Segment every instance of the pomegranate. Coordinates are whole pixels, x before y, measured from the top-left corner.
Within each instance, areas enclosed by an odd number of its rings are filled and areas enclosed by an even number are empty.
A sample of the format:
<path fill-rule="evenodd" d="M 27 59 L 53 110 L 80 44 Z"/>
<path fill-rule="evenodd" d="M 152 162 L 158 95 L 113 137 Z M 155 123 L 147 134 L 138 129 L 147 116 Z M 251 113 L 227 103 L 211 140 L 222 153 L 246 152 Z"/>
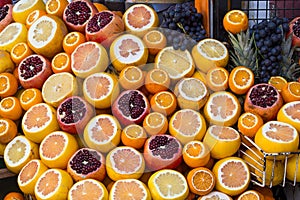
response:
<path fill-rule="evenodd" d="M 182 148 L 181 144 L 177 138 L 170 135 L 162 134 L 164 135 L 154 135 L 148 138 L 145 143 L 144 146 L 144 157 L 146 164 L 147 167 L 152 170 L 169 169 L 174 169 L 179 166 L 182 161 Z"/>
<path fill-rule="evenodd" d="M 82 148 L 78 150 L 77 150 L 69 160 L 67 166 L 67 170 L 74 180 L 77 181 L 89 178 L 95 179 L 101 181 L 103 181 L 106 175 L 105 160 L 105 158 L 103 154 L 93 149 L 87 148 Z"/>
<path fill-rule="evenodd" d="M 43 84 L 49 76 L 53 73 L 51 69 L 51 63 L 48 59 L 41 55 L 37 54 L 33 54 L 29 56 L 28 56 L 21 61 L 18 67 L 18 76 L 21 86 L 26 89 L 29 88 L 36 88 L 41 89 L 43 85 Z"/>
<path fill-rule="evenodd" d="M 11 4 L 5 4 L 7 5 L 0 6 L 0 32 L 8 25 L 13 21 L 12 15 L 12 11 L 13 5 Z"/>
<path fill-rule="evenodd" d="M 67 26 L 70 31 L 78 31 L 84 33 L 85 29 L 85 27 L 89 19 L 93 17 L 93 15 L 97 13 L 97 9 L 94 5 L 90 0 L 75 0 L 68 4 L 63 13 L 63 19 Z"/>
<path fill-rule="evenodd" d="M 2 7 L 7 4 L 12 4 L 13 3 L 12 0 L 1 0 L 0 3 L 0 7 Z"/>
<path fill-rule="evenodd" d="M 297 17 L 295 18 L 291 21 L 289 25 L 290 29 L 291 30 L 287 33 L 289 34 L 287 35 L 292 34 L 292 46 L 295 46 L 300 47 L 300 17 Z"/>
<path fill-rule="evenodd" d="M 66 99 L 58 106 L 57 111 L 57 119 L 59 123 L 60 128 L 64 131 L 68 132 L 72 134 L 82 134 L 84 129 L 86 125 L 89 121 L 94 115 L 94 110 L 92 106 L 84 99 L 78 96 L 73 96 Z"/>
<path fill-rule="evenodd" d="M 113 40 L 124 31 L 125 27 L 122 18 L 118 15 L 111 11 L 106 10 L 98 13 L 93 16 L 88 22 L 85 29 L 86 35 L 87 40 L 94 41 L 101 43 L 104 47 L 109 47 Z"/>
<path fill-rule="evenodd" d="M 142 122 L 146 116 L 150 111 L 150 106 L 149 102 L 147 98 L 141 91 L 137 90 L 125 90 L 120 94 L 114 102 L 112 106 L 112 113 L 119 121 L 122 125 L 126 126 L 130 124 L 134 124 L 134 123 L 138 124 Z"/>
<path fill-rule="evenodd" d="M 261 83 L 255 85 L 251 87 L 246 95 L 244 103 L 244 108 L 245 112 L 252 112 L 256 113 L 262 117 L 265 122 L 275 119 L 277 115 L 277 113 L 282 106 L 283 104 L 283 99 L 281 95 L 275 87 L 269 84 L 265 83 Z"/>

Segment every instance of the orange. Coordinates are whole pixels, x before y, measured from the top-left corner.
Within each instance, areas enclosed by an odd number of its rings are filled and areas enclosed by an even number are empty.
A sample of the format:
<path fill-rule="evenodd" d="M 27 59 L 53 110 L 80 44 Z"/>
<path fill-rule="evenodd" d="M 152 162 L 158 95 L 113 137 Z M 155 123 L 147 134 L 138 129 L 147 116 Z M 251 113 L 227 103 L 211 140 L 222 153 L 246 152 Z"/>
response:
<path fill-rule="evenodd" d="M 3 158 L 7 169 L 12 172 L 18 174 L 25 165 L 31 160 L 39 157 L 38 148 L 38 144 L 34 143 L 24 136 L 22 135 L 18 135 L 20 136 L 17 136 L 7 144 L 6 149 L 5 147 Z"/>
<path fill-rule="evenodd" d="M 285 122 L 291 125 L 295 128 L 297 129 L 298 133 L 300 133 L 300 117 L 299 113 L 300 105 L 300 101 L 294 101 L 285 104 L 281 107 L 277 114 L 277 121 L 280 121 Z"/>
<path fill-rule="evenodd" d="M 97 109 L 105 109 L 110 108 L 112 103 L 115 99 L 119 93 L 120 89 L 119 88 L 118 81 L 115 75 L 105 72 L 99 72 L 90 75 L 84 79 L 83 84 L 83 95 L 86 100 L 93 106 Z"/>
<path fill-rule="evenodd" d="M 25 113 L 22 119 L 21 124 L 24 135 L 29 139 L 35 142 L 35 143 L 39 143 L 49 134 L 54 131 L 55 131 L 59 130 L 59 126 L 56 117 L 56 110 L 51 106 L 45 103 L 38 103 L 29 108 Z"/>
<path fill-rule="evenodd" d="M 163 169 L 155 172 L 151 175 L 148 181 L 148 187 L 150 191 L 152 198 L 153 199 L 180 200 L 185 199 L 187 198 L 189 193 L 189 189 L 187 181 L 183 174 L 175 170 L 169 169 Z"/>
<path fill-rule="evenodd" d="M 197 140 L 193 140 L 188 142 L 183 146 L 182 154 L 184 162 L 190 167 L 193 168 L 205 166 L 209 163 L 210 157 L 210 152 L 209 148 L 206 144 L 201 141 Z"/>
<path fill-rule="evenodd" d="M 287 84 L 288 83 L 286 79 L 280 76 L 273 76 L 269 79 L 268 83 L 272 85 L 280 92 L 281 92 L 281 91 Z"/>
<path fill-rule="evenodd" d="M 213 91 L 225 91 L 229 86 L 228 87 L 229 77 L 229 73 L 225 68 L 221 67 L 217 67 L 209 69 L 206 75 L 206 83 L 209 89 L 210 89 Z"/>
<path fill-rule="evenodd" d="M 68 72 L 63 72 L 59 73 L 55 73 L 49 76 L 42 86 L 42 95 L 44 102 L 56 108 L 58 107 L 60 103 L 64 101 L 66 98 L 77 95 L 78 93 L 79 88 L 78 83 L 76 77 L 72 74 Z"/>
<path fill-rule="evenodd" d="M 141 68 L 134 66 L 130 66 L 126 67 L 120 72 L 119 77 L 119 83 L 122 87 L 122 88 L 126 90 L 131 89 L 138 89 L 144 85 L 145 75 Z"/>
<path fill-rule="evenodd" d="M 71 157 L 78 149 L 78 145 L 77 141 L 74 136 L 66 132 L 62 131 L 54 131 L 47 135 L 41 142 L 39 148 L 39 153 L 41 160 L 44 164 L 50 168 L 55 168 L 66 169 L 68 162 L 68 161 Z"/>
<path fill-rule="evenodd" d="M 66 7 L 69 3 L 69 1 L 67 0 L 48 0 L 45 5 L 46 7 L 46 11 L 48 14 L 55 15 L 61 18 L 62 18 L 64 11 Z"/>
<path fill-rule="evenodd" d="M 125 67 L 130 66 L 141 66 L 147 63 L 148 57 L 148 49 L 145 45 L 141 38 L 135 35 L 127 33 L 119 36 L 113 41 L 109 49 L 110 60 L 115 69 L 119 72 L 123 70 Z"/>
<path fill-rule="evenodd" d="M 24 195 L 19 192 L 10 192 L 6 194 L 3 200 L 25 200 L 25 199 Z"/>
<path fill-rule="evenodd" d="M 258 147 L 260 148 L 267 153 L 271 153 L 290 152 L 297 152 L 299 144 L 299 135 L 296 129 L 291 125 L 287 123 L 278 121 L 268 121 L 262 126 L 260 128 L 255 135 L 255 136 L 254 140 Z M 276 159 L 284 159 L 284 156 L 277 156 Z M 269 158 L 273 159 L 273 156 Z"/>
<path fill-rule="evenodd" d="M 114 181 L 115 181 L 123 179 L 139 179 L 142 175 L 144 173 L 145 167 L 145 161 L 143 155 L 137 150 L 132 147 L 126 146 L 117 146 L 117 147 L 113 149 L 107 154 L 106 159 L 106 170 L 108 177 Z"/>
<path fill-rule="evenodd" d="M 16 64 L 18 65 L 23 59 L 32 54 L 33 54 L 33 51 L 31 50 L 26 42 L 21 42 L 16 44 L 15 44 L 12 49 L 10 53 L 12 61 Z"/>
<path fill-rule="evenodd" d="M 208 123 L 227 126 L 231 126 L 235 124 L 237 122 L 241 112 L 241 105 L 239 101 L 235 95 L 230 92 L 224 91 L 220 91 L 211 94 L 204 107 L 204 115 Z"/>
<path fill-rule="evenodd" d="M 96 150 L 100 152 L 107 153 L 119 145 L 121 136 L 121 126 L 117 118 L 112 115 L 108 114 L 99 114 L 94 117 L 89 121 L 84 130 L 84 134 L 83 137 L 85 142 L 87 146 Z"/>
<path fill-rule="evenodd" d="M 42 1 L 44 0 L 32 0 L 28 1 L 19 1 L 14 5 L 12 15 L 14 21 L 24 24 L 26 23 L 26 19 L 29 14 L 34 10 L 45 10 L 45 3 Z"/>
<path fill-rule="evenodd" d="M 237 197 L 237 200 L 250 200 L 248 199 L 255 200 L 264 200 L 264 199 L 263 195 L 258 192 L 259 191 L 253 190 L 247 190 L 241 194 Z"/>
<path fill-rule="evenodd" d="M 137 199 L 150 200 L 152 199 L 148 187 L 142 181 L 135 179 L 121 179 L 123 180 L 119 180 L 113 183 L 110 190 L 109 198 L 110 200 L 129 199 Z"/>
<path fill-rule="evenodd" d="M 74 31 L 72 32 L 70 32 L 66 35 L 65 36 L 63 40 L 63 50 L 68 54 L 72 54 L 72 53 L 78 45 L 79 45 L 85 42 L 86 40 L 85 35 L 83 33 Z"/>
<path fill-rule="evenodd" d="M 229 10 L 225 15 L 223 19 L 223 26 L 225 30 L 233 34 L 237 34 L 248 29 L 248 17 L 246 13 L 240 10 Z"/>
<path fill-rule="evenodd" d="M 150 100 L 151 108 L 153 111 L 162 113 L 163 114 L 167 116 L 168 116 L 174 113 L 177 108 L 177 101 L 176 97 L 172 92 L 168 91 L 162 91 L 153 95 Z"/>
<path fill-rule="evenodd" d="M 152 30 L 148 32 L 143 36 L 143 40 L 147 47 L 148 47 L 149 53 L 149 54 L 154 55 L 155 55 L 162 49 L 167 46 L 167 41 L 166 37 L 161 31 L 157 30 Z"/>
<path fill-rule="evenodd" d="M 169 133 L 175 137 L 183 144 L 185 144 L 190 141 L 195 140 L 202 140 L 205 134 L 206 130 L 206 123 L 204 118 L 200 112 L 192 110 L 193 109 L 183 109 L 176 111 L 171 117 L 169 121 Z"/>
<path fill-rule="evenodd" d="M 20 103 L 22 108 L 26 111 L 31 107 L 36 104 L 41 103 L 43 102 L 42 93 L 39 89 L 33 88 L 27 88 L 29 89 L 25 89 L 21 94 L 19 100 L 20 98 Z"/>
<path fill-rule="evenodd" d="M 263 120 L 258 114 L 249 112 L 246 112 L 239 116 L 237 127 L 238 127 L 238 131 L 244 135 L 249 136 L 247 137 L 253 138 L 260 127 L 264 124 Z"/>
<path fill-rule="evenodd" d="M 40 159 L 32 159 L 23 167 L 18 175 L 17 180 L 18 185 L 20 189 L 23 193 L 28 194 L 34 195 L 34 187 L 37 181 L 41 174 L 45 172 L 48 168 Z"/>
<path fill-rule="evenodd" d="M 37 200 L 48 199 L 67 199 L 69 189 L 72 187 L 73 183 L 72 177 L 65 170 L 59 169 L 48 169 L 42 174 L 41 175 L 37 181 L 34 190 L 35 196 Z"/>
<path fill-rule="evenodd" d="M 126 31 L 127 31 L 132 34 L 138 35 L 139 37 L 143 37 L 148 31 L 155 27 L 158 27 L 159 23 L 159 20 L 158 15 L 154 9 L 148 5 L 144 4 L 135 4 L 126 9 L 126 10 L 123 15 L 123 20 L 125 25 Z"/>
<path fill-rule="evenodd" d="M 51 68 L 54 73 L 67 72 L 72 73 L 71 66 L 71 56 L 65 52 L 61 52 L 57 54 L 56 54 L 51 61 Z"/>
<path fill-rule="evenodd" d="M 186 178 L 191 192 L 192 192 L 195 194 L 201 195 L 201 196 L 209 194 L 214 188 L 215 187 L 216 179 L 214 174 L 210 169 L 203 167 L 197 167 L 199 168 L 195 168 L 189 171 Z"/>
<path fill-rule="evenodd" d="M 227 126 L 211 125 L 207 130 L 203 139 L 203 143 L 205 143 L 208 147 L 209 148 L 211 157 L 216 159 L 220 159 L 232 156 L 238 151 L 241 144 L 241 139 L 240 135 L 237 130 L 231 127 Z"/>
<path fill-rule="evenodd" d="M 128 146 L 138 149 L 142 148 L 147 138 L 147 134 L 145 130 L 141 125 L 135 124 L 132 124 L 128 125 L 122 129 L 121 138 L 121 142 L 126 146 Z"/>
<path fill-rule="evenodd" d="M 15 122 L 9 119 L 5 118 L 1 118 L 0 121 L 0 143 L 5 144 L 11 141 L 18 133 L 18 131 L 17 126 Z"/>
<path fill-rule="evenodd" d="M 239 67 L 235 67 L 230 73 L 229 78 L 229 87 L 232 92 L 239 95 L 245 94 L 254 84 L 254 78 L 255 80 L 254 74 L 251 69 L 248 68 L 244 66 L 237 66 Z"/>
<path fill-rule="evenodd" d="M 294 101 L 300 101 L 300 82 L 292 81 L 293 82 L 289 82 L 282 88 L 281 92 L 281 96 L 282 94 L 283 99 L 286 103 Z"/>
<path fill-rule="evenodd" d="M 205 73 L 207 73 L 209 69 L 216 67 L 223 67 L 227 66 L 229 59 L 229 53 L 225 45 L 220 41 L 216 39 L 211 38 L 207 38 L 198 42 L 193 48 L 191 53 L 196 65 L 197 69 Z"/>
<path fill-rule="evenodd" d="M 14 95 L 17 92 L 18 88 L 18 81 L 16 77 L 11 73 L 5 72 L 1 73 L 0 74 L 0 97 L 3 98 Z"/>
<path fill-rule="evenodd" d="M 71 55 L 71 68 L 74 74 L 78 77 L 83 79 L 95 73 L 102 72 L 103 72 L 107 69 L 109 60 L 108 54 L 105 48 L 99 43 L 92 41 L 88 41 L 78 45 Z"/>
<path fill-rule="evenodd" d="M 0 116 L 4 118 L 7 118 L 12 120 L 16 120 L 20 119 L 23 113 L 23 110 L 21 106 L 20 101 L 17 97 L 11 96 L 3 98 L 0 102 Z"/>
<path fill-rule="evenodd" d="M 168 46 L 162 49 L 161 49 L 155 57 L 155 68 L 157 68 L 165 70 L 168 74 L 171 80 L 175 82 L 179 80 L 184 77 L 191 77 L 193 74 L 195 70 L 194 60 L 193 60 L 192 56 L 188 50 L 183 51 L 179 50 L 175 50 L 172 46 Z"/>
<path fill-rule="evenodd" d="M 108 7 L 103 4 L 96 2 L 93 3 L 96 8 L 97 8 L 98 12 L 104 11 L 105 10 L 109 10 Z"/>
<path fill-rule="evenodd" d="M 231 196 L 235 196 L 240 194 L 247 190 L 249 186 L 250 182 L 250 172 L 247 163 L 242 159 L 238 157 L 228 157 L 226 158 L 220 159 L 220 160 L 216 162 L 212 170 L 216 177 L 216 182 L 215 189 L 224 193 Z"/>
<path fill-rule="evenodd" d="M 37 10 L 34 10 L 28 14 L 27 18 L 26 16 L 26 20 L 25 24 L 28 29 L 29 29 L 32 24 L 39 18 L 42 16 L 47 14 L 48 13 L 44 10 L 40 9 L 35 9 Z"/>
<path fill-rule="evenodd" d="M 77 182 L 71 187 L 68 193 L 68 200 L 88 199 L 108 199 L 109 194 L 104 184 L 94 179 L 85 179 Z"/>
<path fill-rule="evenodd" d="M 175 84 L 174 93 L 176 95 L 178 104 L 181 109 L 192 109 L 198 111 L 204 106 L 207 101 L 209 96 L 209 92 L 208 89 L 204 83 L 200 80 L 196 78 L 191 77 L 189 78 L 183 78 Z"/>
<path fill-rule="evenodd" d="M 165 70 L 161 69 L 157 68 L 159 69 L 152 69 L 147 72 L 146 71 L 145 83 L 145 87 L 147 90 L 148 91 L 153 94 L 157 93 L 161 91 L 165 91 L 168 90 L 171 83 L 171 82 L 170 78 L 168 74 Z"/>
<path fill-rule="evenodd" d="M 159 112 L 151 112 L 144 118 L 143 123 L 143 127 L 149 136 L 150 135 L 164 134 L 167 132 L 168 128 L 168 121 L 167 117 L 163 114 Z"/>

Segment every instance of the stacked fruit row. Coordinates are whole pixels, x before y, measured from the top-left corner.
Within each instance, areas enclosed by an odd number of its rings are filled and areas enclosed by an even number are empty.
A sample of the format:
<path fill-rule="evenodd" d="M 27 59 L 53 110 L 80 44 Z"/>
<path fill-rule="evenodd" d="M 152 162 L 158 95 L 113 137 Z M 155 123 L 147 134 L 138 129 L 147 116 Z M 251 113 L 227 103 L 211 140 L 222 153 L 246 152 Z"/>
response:
<path fill-rule="evenodd" d="M 272 197 L 268 189 L 250 185 L 251 171 L 261 178 L 264 162 L 254 163 L 248 157 L 238 158 L 237 154 L 242 142 L 241 134 L 248 136 L 265 152 L 296 152 L 299 146 L 300 121 L 299 117 L 300 97 L 300 82 L 287 81 L 282 77 L 271 77 L 268 83 L 255 83 L 255 73 L 247 66 L 239 66 L 229 70 L 230 54 L 223 42 L 210 38 L 204 38 L 201 24 L 177 20 L 174 14 L 183 13 L 201 20 L 201 15 L 192 8 L 193 4 L 178 4 L 168 10 L 164 20 L 178 27 L 167 27 L 177 32 L 181 39 L 169 41 L 166 29 L 161 26 L 156 11 L 144 4 L 135 4 L 122 13 L 108 10 L 104 5 L 84 0 L 77 0 L 70 3 L 66 0 L 49 0 L 46 4 L 41 0 L 20 0 L 15 5 L 7 4 L 1 7 L 0 45 L 1 65 L 0 81 L 1 151 L 7 168 L 18 175 L 18 184 L 22 193 L 42 199 L 207 199 L 217 196 L 222 199 L 241 199 L 253 196 L 257 199 Z M 237 35 L 248 28 L 248 22 L 241 11 L 231 11 L 225 19 L 224 28 Z M 277 157 L 274 177 L 272 172 L 274 160 L 267 160 L 266 184 L 273 186 L 282 183 L 284 171 L 282 157 Z M 289 158 L 286 178 L 293 181 L 297 161 L 296 156 Z M 196 39 L 189 49 L 185 38 Z M 237 21 L 246 20 L 246 24 L 235 26 Z M 166 18 L 174 11 L 172 21 Z M 187 48 L 178 48 L 177 43 Z M 296 181 L 300 181 L 298 171 Z M 256 156 L 263 156 L 260 151 Z"/>

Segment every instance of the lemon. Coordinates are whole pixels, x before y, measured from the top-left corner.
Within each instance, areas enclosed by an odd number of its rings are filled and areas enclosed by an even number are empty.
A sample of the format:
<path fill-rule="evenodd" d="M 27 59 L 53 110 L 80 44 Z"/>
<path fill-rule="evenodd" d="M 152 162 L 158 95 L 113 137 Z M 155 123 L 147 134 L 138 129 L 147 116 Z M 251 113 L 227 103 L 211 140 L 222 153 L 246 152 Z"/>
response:
<path fill-rule="evenodd" d="M 0 73 L 7 72 L 12 72 L 14 70 L 15 66 L 15 65 L 12 60 L 9 53 L 8 52 L 4 50 L 0 50 Z"/>
<path fill-rule="evenodd" d="M 0 50 L 5 50 L 9 52 L 11 51 L 14 46 L 18 43 L 27 41 L 27 33 L 28 31 L 25 25 L 21 23 L 17 22 L 16 22 L 9 24 L 7 27 L 0 32 Z"/>
<path fill-rule="evenodd" d="M 45 10 L 45 5 L 43 1 L 44 0 L 20 0 L 14 5 L 12 13 L 12 16 L 15 22 L 19 22 L 23 24 L 26 24 L 26 19 L 27 17 L 32 11 L 37 10 Z"/>

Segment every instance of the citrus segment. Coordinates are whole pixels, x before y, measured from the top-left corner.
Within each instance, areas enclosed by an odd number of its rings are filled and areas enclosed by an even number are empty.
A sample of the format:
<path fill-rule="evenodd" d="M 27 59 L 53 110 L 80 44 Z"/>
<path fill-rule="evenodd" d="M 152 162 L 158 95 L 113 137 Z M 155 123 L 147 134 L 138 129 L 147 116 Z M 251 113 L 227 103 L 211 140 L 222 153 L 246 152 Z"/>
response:
<path fill-rule="evenodd" d="M 237 200 L 249 200 L 247 199 L 256 200 L 264 200 L 264 198 L 258 191 L 254 190 L 248 190 L 244 192 L 238 196 Z"/>
<path fill-rule="evenodd" d="M 123 88 L 127 90 L 128 89 L 138 89 L 145 84 L 144 83 L 145 78 L 144 73 L 139 67 L 133 66 L 128 66 L 121 71 L 119 75 L 119 82 L 122 87 Z"/>
<path fill-rule="evenodd" d="M 84 129 L 84 140 L 88 147 L 93 148 L 98 151 L 106 153 L 108 152 L 120 144 L 121 128 L 119 121 L 113 116 L 109 114 L 99 114 L 91 119 Z"/>
<path fill-rule="evenodd" d="M 3 156 L 5 164 L 8 170 L 9 170 L 14 173 L 19 173 L 24 166 L 32 159 L 34 159 L 39 157 L 38 150 L 38 145 L 35 143 L 31 141 L 24 136 L 20 135 L 21 136 L 17 136 L 12 140 L 8 143 L 4 151 L 4 155 Z"/>
<path fill-rule="evenodd" d="M 37 159 L 32 159 L 24 166 L 18 175 L 17 180 L 18 185 L 20 189 L 23 193 L 28 194 L 34 195 L 34 187 L 38 179 L 41 175 L 41 174 L 45 172 L 48 168 L 41 160 Z"/>
<path fill-rule="evenodd" d="M 20 0 L 14 5 L 12 14 L 14 21 L 24 24 L 26 23 L 26 17 L 34 10 L 45 10 L 45 5 L 43 1 L 44 0 Z"/>
<path fill-rule="evenodd" d="M 299 116 L 300 110 L 300 101 L 292 101 L 294 102 L 287 103 L 282 106 L 277 114 L 277 121 L 285 122 L 291 125 L 295 128 L 297 129 L 298 133 L 300 133 L 300 114 Z"/>
<path fill-rule="evenodd" d="M 51 66 L 52 70 L 54 73 L 67 72 L 72 73 L 71 66 L 71 56 L 65 52 L 61 52 L 61 53 L 56 54 L 51 61 Z"/>
<path fill-rule="evenodd" d="M 124 146 L 118 146 L 109 152 L 106 157 L 106 169 L 108 177 L 114 181 L 115 181 L 123 179 L 139 179 L 142 175 L 144 173 L 145 167 L 145 162 L 142 154 L 138 151 L 132 147 Z"/>
<path fill-rule="evenodd" d="M 90 75 L 100 72 L 104 72 L 108 66 L 109 59 L 106 50 L 101 44 L 96 42 L 88 41 L 89 42 L 85 42 L 78 45 L 71 55 L 71 68 L 74 74 L 80 78 L 85 78 Z"/>
<path fill-rule="evenodd" d="M 67 199 L 68 192 L 71 187 L 72 187 L 73 183 L 73 181 L 71 177 L 65 170 L 59 169 L 48 169 L 40 176 L 36 183 L 34 190 L 36 199 L 38 200 L 42 200 L 59 199 Z"/>
<path fill-rule="evenodd" d="M 0 50 L 4 50 L 10 52 L 11 52 L 12 48 L 18 43 L 27 41 L 27 33 L 28 31 L 25 25 L 21 23 L 17 22 L 13 22 L 15 23 L 11 23 L 4 28 L 0 33 Z"/>
<path fill-rule="evenodd" d="M 209 69 L 213 68 L 214 67 L 225 67 L 228 63 L 229 59 L 229 55 L 228 51 L 226 47 L 223 43 L 216 39 L 211 38 L 207 38 L 202 40 L 195 45 L 192 50 L 192 55 L 196 65 L 199 70 L 205 72 L 203 73 L 207 73 Z"/>
<path fill-rule="evenodd" d="M 130 34 L 123 34 L 115 39 L 112 43 L 109 50 L 110 54 L 110 60 L 112 64 L 117 71 L 122 71 L 125 67 L 130 66 L 140 66 L 146 64 L 148 57 L 148 50 L 142 40 L 137 36 Z"/>
<path fill-rule="evenodd" d="M 235 124 L 237 122 L 241 112 L 241 105 L 239 101 L 236 96 L 229 92 L 225 91 L 219 91 L 210 95 L 208 100 L 204 107 L 204 115 L 206 119 L 209 123 L 218 125 L 231 126 Z"/>
<path fill-rule="evenodd" d="M 217 161 L 212 170 L 216 177 L 216 182 L 215 189 L 224 193 L 231 196 L 235 196 L 240 194 L 245 191 L 248 187 L 250 183 L 250 172 L 247 164 L 243 159 L 236 157 L 226 157 L 228 158 L 219 159 L 221 160 Z"/>
<path fill-rule="evenodd" d="M 43 102 L 42 93 L 39 89 L 33 88 L 27 88 L 29 89 L 25 89 L 21 94 L 19 100 L 20 98 L 20 103 L 22 108 L 26 111 L 31 107 L 36 104 L 41 103 Z"/>
<path fill-rule="evenodd" d="M 204 117 L 197 111 L 195 111 L 191 109 L 182 109 L 177 111 L 171 116 L 171 117 L 169 121 L 169 130 L 170 134 L 177 138 L 182 144 L 185 144 L 190 141 L 195 140 L 202 140 L 205 134 L 206 130 L 206 123 Z"/>
<path fill-rule="evenodd" d="M 230 73 L 229 78 L 229 87 L 232 92 L 239 95 L 245 94 L 254 84 L 254 75 L 252 71 L 248 68 L 244 66 L 237 66 L 239 67 L 235 67 Z"/>
<path fill-rule="evenodd" d="M 104 199 L 102 200 L 108 199 L 109 194 L 104 184 L 94 179 L 87 179 L 76 182 L 72 187 L 71 187 L 68 193 L 68 199 L 70 200 L 89 199 Z"/>
<path fill-rule="evenodd" d="M 148 181 L 148 186 L 153 199 L 176 200 L 184 199 L 188 197 L 189 189 L 188 184 L 186 178 L 179 172 L 174 170 L 168 169 L 165 169 L 157 171 L 151 175 Z"/>
<path fill-rule="evenodd" d="M 147 138 L 147 134 L 145 130 L 141 125 L 135 124 L 132 124 L 128 125 L 122 129 L 121 138 L 122 143 L 126 146 L 128 146 L 138 149 L 142 148 Z"/>
<path fill-rule="evenodd" d="M 37 143 L 39 143 L 49 134 L 54 131 L 55 131 L 59 130 L 59 126 L 57 121 L 56 118 L 56 110 L 51 106 L 45 103 L 38 103 L 25 112 L 21 123 L 24 134 L 27 138 Z"/>
<path fill-rule="evenodd" d="M 12 120 L 5 118 L 1 118 L 0 121 L 0 143 L 5 144 L 11 141 L 18 133 L 17 124 Z"/>
<path fill-rule="evenodd" d="M 203 143 L 205 143 L 209 148 L 211 156 L 212 157 L 216 159 L 220 159 L 228 157 L 234 155 L 238 150 L 240 146 L 241 142 L 241 138 L 238 132 L 234 128 L 226 126 L 212 125 L 207 130 L 203 139 Z"/>
<path fill-rule="evenodd" d="M 18 88 L 18 81 L 16 77 L 12 74 L 7 72 L 2 72 L 4 73 L 0 73 L 0 97 L 2 97 L 2 98 L 14 95 L 17 92 Z"/>
<path fill-rule="evenodd" d="M 7 118 L 12 120 L 16 120 L 20 119 L 23 113 L 22 107 L 21 106 L 20 101 L 17 97 L 13 96 L 9 96 L 4 98 L 0 101 L 0 116 L 4 118 Z"/>
<path fill-rule="evenodd" d="M 26 42 L 21 42 L 16 44 L 15 44 L 12 49 L 10 53 L 12 61 L 16 64 L 19 64 L 23 59 L 32 54 L 33 54 L 33 52 L 30 48 Z"/>
<path fill-rule="evenodd" d="M 165 134 L 167 132 L 168 128 L 168 121 L 167 117 L 163 114 L 158 112 L 151 112 L 144 118 L 143 123 L 143 127 L 148 134 L 149 135 Z"/>
<path fill-rule="evenodd" d="M 186 164 L 190 167 L 193 168 L 205 166 L 209 163 L 210 157 L 210 151 L 208 145 L 207 145 L 201 141 L 197 140 L 193 140 L 188 142 L 184 145 L 182 152 L 183 159 Z"/>
<path fill-rule="evenodd" d="M 77 95 L 78 93 L 78 83 L 75 77 L 71 73 L 67 72 L 61 72 L 63 73 L 59 73 L 53 74 L 47 78 L 45 82 L 42 87 L 42 96 L 44 101 L 48 104 L 56 108 L 57 108 L 62 101 L 71 96 Z"/>
<path fill-rule="evenodd" d="M 258 115 L 254 113 L 249 112 L 245 112 L 239 117 L 238 122 L 238 124 L 237 124 L 239 132 L 240 132 L 244 135 L 249 136 L 247 137 L 253 138 L 258 130 L 264 123 L 262 118 Z"/>
<path fill-rule="evenodd" d="M 280 76 L 273 76 L 269 79 L 268 83 L 272 85 L 280 92 L 281 92 L 281 91 L 287 84 L 288 83 L 286 79 Z"/>
<path fill-rule="evenodd" d="M 150 100 L 151 108 L 153 111 L 162 113 L 163 114 L 168 116 L 174 113 L 177 107 L 177 101 L 176 97 L 172 92 L 168 91 L 162 91 L 153 95 Z"/>
<path fill-rule="evenodd" d="M 154 55 L 156 55 L 159 51 L 165 47 L 166 47 L 167 43 L 167 39 L 166 37 L 161 31 L 157 30 L 150 30 L 143 36 L 143 40 L 147 47 L 148 47 L 149 53 L 149 54 Z"/>
<path fill-rule="evenodd" d="M 206 75 L 206 83 L 209 89 L 210 89 L 213 91 L 225 91 L 229 86 L 228 87 L 229 77 L 229 73 L 225 68 L 221 67 L 216 67 L 209 69 Z"/>
<path fill-rule="evenodd" d="M 45 10 L 39 9 L 35 9 L 37 10 L 34 10 L 27 15 L 25 24 L 28 29 L 29 29 L 32 24 L 39 18 L 42 16 L 47 14 Z"/>
<path fill-rule="evenodd" d="M 63 40 L 63 47 L 64 51 L 68 54 L 72 54 L 72 53 L 76 48 L 79 45 L 87 41 L 84 34 L 80 32 L 73 31 L 68 33 L 65 36 Z"/>
<path fill-rule="evenodd" d="M 232 34 L 236 34 L 246 30 L 248 29 L 248 17 L 246 13 L 240 10 L 229 10 L 225 15 L 223 19 L 223 25 L 226 31 L 228 31 L 232 33 Z"/>
<path fill-rule="evenodd" d="M 284 102 L 288 103 L 289 102 L 296 101 L 300 101 L 300 82 L 292 81 L 293 82 L 288 82 L 283 88 L 282 87 L 281 94 L 283 98 Z"/>
<path fill-rule="evenodd" d="M 179 81 L 178 80 L 184 77 L 189 77 L 193 75 L 195 69 L 194 62 L 191 55 L 187 50 L 183 51 L 179 50 L 176 50 L 172 47 L 166 47 L 159 51 L 155 58 L 155 67 L 161 69 L 165 70 L 168 74 L 171 80 Z"/>
<path fill-rule="evenodd" d="M 133 199 L 146 200 L 150 200 L 152 199 L 148 188 L 144 183 L 139 180 L 135 179 L 121 179 L 123 180 L 119 180 L 113 183 L 111 188 L 110 190 L 109 199 L 113 200 L 124 199 Z"/>

